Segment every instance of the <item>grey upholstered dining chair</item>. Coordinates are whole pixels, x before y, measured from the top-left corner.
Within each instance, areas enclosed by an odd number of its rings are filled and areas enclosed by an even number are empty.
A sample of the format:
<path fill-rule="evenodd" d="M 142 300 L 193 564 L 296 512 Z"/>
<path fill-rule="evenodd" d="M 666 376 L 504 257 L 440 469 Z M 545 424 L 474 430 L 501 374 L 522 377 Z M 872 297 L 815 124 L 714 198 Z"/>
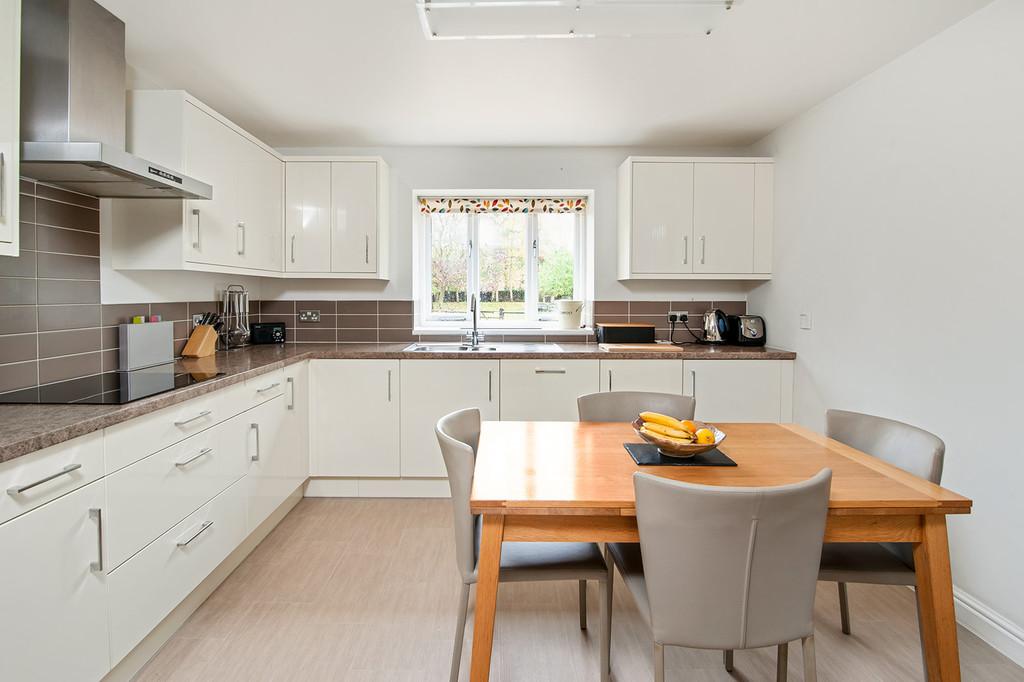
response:
<path fill-rule="evenodd" d="M 789 641 L 802 640 L 805 681 L 816 680 L 813 638 L 813 609 L 816 582 L 829 499 L 831 470 L 825 469 L 806 481 L 775 487 L 720 487 L 689 484 L 640 473 L 633 474 L 640 544 L 609 543 L 606 548 L 653 634 L 655 682 L 665 682 L 664 645 L 724 650 L 726 668 L 732 670 L 732 650 L 778 645 L 777 680 L 786 680 Z"/>
<path fill-rule="evenodd" d="M 945 446 L 941 439 L 927 431 L 899 421 L 860 413 L 833 409 L 826 413 L 826 433 L 829 437 L 875 457 L 917 476 L 938 484 L 942 474 Z M 838 586 L 842 632 L 849 635 L 851 631 L 847 583 L 859 583 L 916 586 L 912 545 L 905 543 L 825 543 L 818 580 L 837 582 Z"/>
<path fill-rule="evenodd" d="M 693 397 L 676 394 L 633 391 L 616 391 L 587 394 L 579 397 L 577 401 L 580 421 L 591 422 L 614 422 L 633 421 L 641 411 L 654 411 L 680 419 L 692 419 L 695 411 L 695 401 Z"/>
<path fill-rule="evenodd" d="M 477 565 L 481 520 L 470 511 L 470 496 L 473 482 L 475 461 L 480 434 L 480 413 L 478 409 L 465 409 L 447 415 L 438 421 L 435 430 L 447 470 L 454 513 L 456 556 L 462 582 L 450 677 L 451 682 L 458 680 L 470 591 L 470 587 L 477 582 Z M 510 582 L 575 580 L 579 582 L 580 628 L 586 630 L 586 581 L 593 580 L 600 584 L 601 642 L 601 681 L 608 682 L 609 671 L 610 603 L 608 599 L 609 568 L 597 545 L 593 543 L 523 543 L 507 542 L 502 545 L 499 582 Z"/>

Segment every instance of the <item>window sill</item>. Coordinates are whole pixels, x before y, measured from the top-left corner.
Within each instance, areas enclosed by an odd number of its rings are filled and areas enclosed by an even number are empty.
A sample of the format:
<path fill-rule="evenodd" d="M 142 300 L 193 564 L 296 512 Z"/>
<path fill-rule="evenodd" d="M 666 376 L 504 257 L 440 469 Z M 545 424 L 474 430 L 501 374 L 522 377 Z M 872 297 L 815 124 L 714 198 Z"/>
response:
<path fill-rule="evenodd" d="M 563 336 L 577 336 L 584 337 L 593 333 L 591 328 L 567 329 L 562 329 L 551 327 L 519 328 L 487 327 L 480 327 L 479 331 L 485 335 L 516 336 L 556 335 Z M 464 334 L 468 328 L 464 327 L 426 327 L 413 329 L 413 334 L 422 336 L 437 335 L 451 336 Z"/>

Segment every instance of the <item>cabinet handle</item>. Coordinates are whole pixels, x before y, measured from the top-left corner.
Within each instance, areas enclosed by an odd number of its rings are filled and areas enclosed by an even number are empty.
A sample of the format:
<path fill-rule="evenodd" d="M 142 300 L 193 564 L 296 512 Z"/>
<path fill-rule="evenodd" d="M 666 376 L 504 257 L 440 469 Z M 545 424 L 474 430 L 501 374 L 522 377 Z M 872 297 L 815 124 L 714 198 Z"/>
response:
<path fill-rule="evenodd" d="M 493 374 L 493 370 L 488 370 L 488 401 L 491 402 L 493 401 L 492 385 Z"/>
<path fill-rule="evenodd" d="M 57 472 L 53 474 L 49 475 L 30 483 L 23 485 L 15 485 L 7 488 L 7 493 L 11 495 L 21 494 L 42 484 L 68 474 L 81 468 L 81 463 L 67 465 Z"/>
<path fill-rule="evenodd" d="M 365 263 L 368 264 L 369 262 L 369 235 L 365 235 Z"/>
<path fill-rule="evenodd" d="M 610 368 L 608 371 L 608 391 L 611 392 L 613 383 L 612 376 L 613 372 Z"/>
<path fill-rule="evenodd" d="M 258 423 L 250 423 L 250 430 L 255 432 L 255 447 L 256 445 L 255 454 L 251 457 L 251 461 L 255 462 L 260 460 L 260 431 Z"/>
<path fill-rule="evenodd" d="M 214 522 L 212 521 L 206 521 L 201 523 L 199 529 L 186 539 L 180 539 L 176 542 L 176 546 L 180 548 L 186 547 L 188 545 L 212 526 Z"/>
<path fill-rule="evenodd" d="M 200 209 L 193 209 L 192 214 L 195 218 L 195 237 L 192 243 L 193 250 L 201 251 L 201 220 L 200 216 L 201 214 Z"/>
<path fill-rule="evenodd" d="M 289 386 L 289 401 L 287 404 L 287 410 L 294 410 L 295 406 L 295 389 L 294 378 L 290 377 L 285 379 Z"/>
<path fill-rule="evenodd" d="M 566 369 L 562 368 L 563 369 L 545 369 L 535 368 L 535 374 L 566 374 Z"/>
<path fill-rule="evenodd" d="M 196 415 L 187 419 L 179 421 L 175 421 L 174 425 L 178 427 L 183 427 L 194 421 L 207 417 L 211 414 L 211 410 L 204 410 Z"/>
<path fill-rule="evenodd" d="M 294 264 L 295 262 L 295 243 L 296 235 L 292 235 L 291 238 L 290 248 L 291 252 L 290 258 L 290 262 Z"/>
<path fill-rule="evenodd" d="M 6 158 L 4 152 L 0 152 L 0 219 L 6 219 L 7 198 L 6 181 Z"/>
<path fill-rule="evenodd" d="M 183 468 L 191 463 L 196 460 L 204 456 L 213 452 L 213 448 L 202 448 L 198 453 L 191 457 L 183 461 L 175 462 L 175 466 Z"/>
<path fill-rule="evenodd" d="M 267 386 L 257 389 L 257 393 L 262 393 L 273 389 L 281 385 L 279 381 L 271 384 Z"/>
<path fill-rule="evenodd" d="M 245 222 L 240 220 L 237 224 L 239 232 L 239 244 L 237 252 L 240 255 L 244 255 L 246 247 L 246 235 Z"/>
<path fill-rule="evenodd" d="M 691 396 L 696 398 L 696 374 L 695 370 L 690 370 L 691 380 Z"/>
<path fill-rule="evenodd" d="M 392 381 L 391 383 L 392 375 L 392 370 L 387 370 L 387 398 L 388 402 L 392 402 Z"/>
<path fill-rule="evenodd" d="M 94 572 L 103 572 L 104 568 L 103 559 L 103 534 L 102 511 L 100 508 L 91 508 L 88 510 L 89 518 L 95 520 L 97 524 L 97 560 L 90 563 L 90 570 Z"/>
<path fill-rule="evenodd" d="M 683 261 L 684 265 L 688 264 L 688 248 L 689 250 L 688 241 L 688 235 L 684 235 Z"/>
<path fill-rule="evenodd" d="M 706 258 L 705 259 L 706 253 L 706 236 L 701 236 L 701 259 L 700 261 L 702 265 L 705 264 Z"/>

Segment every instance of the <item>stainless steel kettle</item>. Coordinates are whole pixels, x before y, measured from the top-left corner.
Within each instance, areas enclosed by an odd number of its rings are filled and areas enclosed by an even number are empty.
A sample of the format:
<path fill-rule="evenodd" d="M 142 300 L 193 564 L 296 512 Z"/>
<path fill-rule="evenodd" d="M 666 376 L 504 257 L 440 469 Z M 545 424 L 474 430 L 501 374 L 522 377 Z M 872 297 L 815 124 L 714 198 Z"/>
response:
<path fill-rule="evenodd" d="M 726 338 L 728 326 L 727 317 L 723 311 L 719 309 L 714 309 L 704 313 L 704 342 L 711 344 L 721 344 L 726 342 Z"/>

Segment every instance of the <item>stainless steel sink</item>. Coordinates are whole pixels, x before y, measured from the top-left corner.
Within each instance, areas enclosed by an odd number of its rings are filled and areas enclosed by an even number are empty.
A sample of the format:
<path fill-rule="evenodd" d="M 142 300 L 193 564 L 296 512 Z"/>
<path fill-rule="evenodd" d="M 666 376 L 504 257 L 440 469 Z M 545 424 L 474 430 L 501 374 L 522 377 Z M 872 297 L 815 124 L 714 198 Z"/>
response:
<path fill-rule="evenodd" d="M 496 353 L 507 352 L 524 353 L 535 352 L 539 353 L 546 352 L 560 352 L 561 348 L 557 344 L 549 343 L 499 343 L 489 344 L 485 343 L 475 347 L 458 343 L 413 343 L 403 350 L 407 352 L 438 353 Z"/>

